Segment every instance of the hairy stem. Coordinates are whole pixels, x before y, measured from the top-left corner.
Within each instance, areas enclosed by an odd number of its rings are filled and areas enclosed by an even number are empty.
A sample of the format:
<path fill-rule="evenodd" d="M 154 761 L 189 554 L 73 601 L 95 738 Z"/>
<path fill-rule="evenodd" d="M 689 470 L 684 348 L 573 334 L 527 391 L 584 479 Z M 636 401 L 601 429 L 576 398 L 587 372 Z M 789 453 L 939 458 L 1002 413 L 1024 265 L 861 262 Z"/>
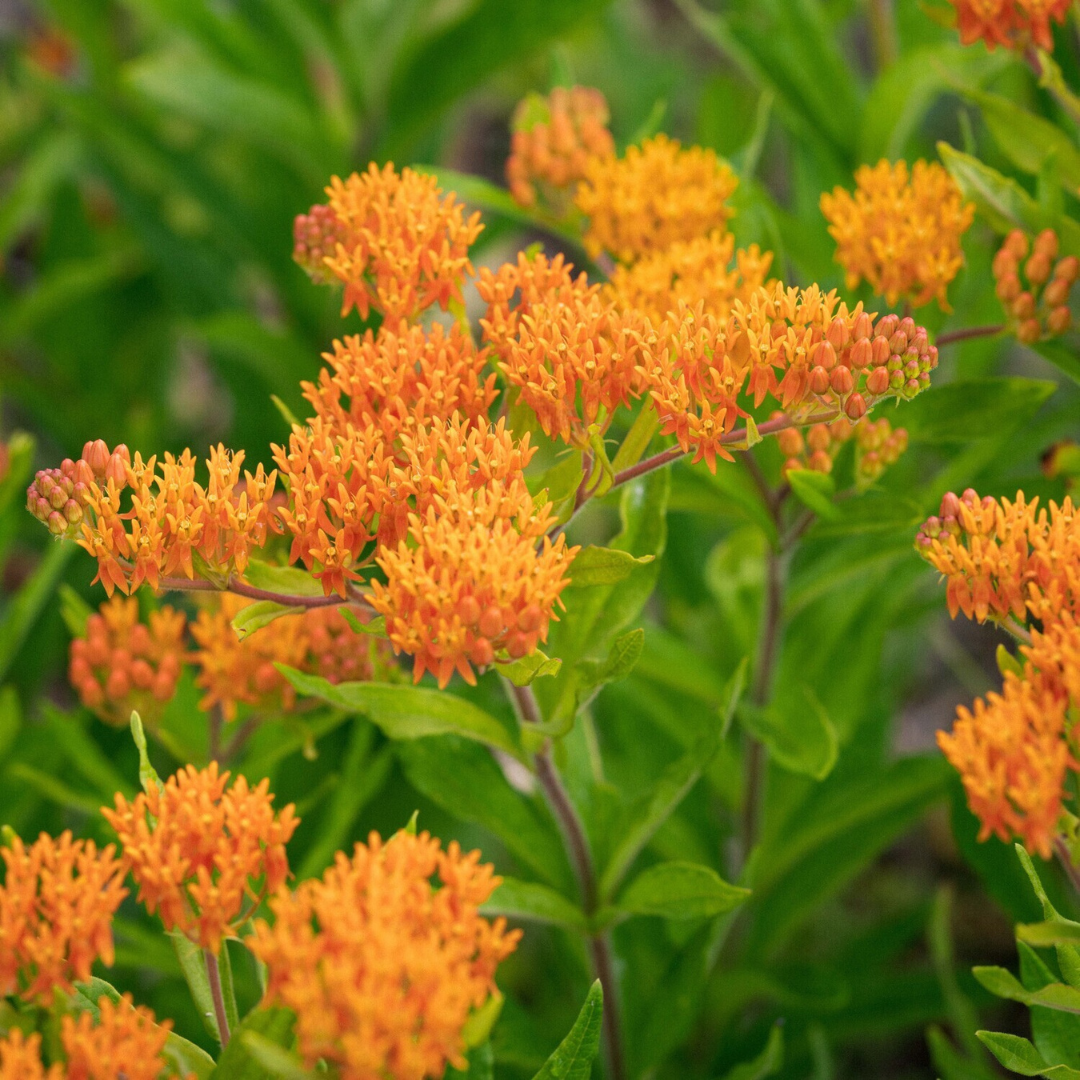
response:
<path fill-rule="evenodd" d="M 549 741 L 535 756 L 534 761 L 538 782 L 560 829 L 569 858 L 579 884 L 583 910 L 587 918 L 595 914 L 599 902 L 595 865 L 583 823 L 558 773 L 551 756 L 551 746 Z M 625 1065 L 619 1019 L 618 991 L 610 936 L 605 932 L 589 934 L 588 946 L 595 974 L 600 981 L 604 994 L 603 1038 L 610 1080 L 625 1080 Z M 543 720 L 536 697 L 530 687 L 520 687 L 506 683 L 522 723 L 539 724 Z"/>
<path fill-rule="evenodd" d="M 222 1050 L 227 1046 L 231 1036 L 226 1010 L 220 970 L 217 957 L 210 949 L 204 949 L 204 955 L 208 979 Z M 222 948 L 227 947 L 223 941 Z"/>
<path fill-rule="evenodd" d="M 1080 868 L 1074 865 L 1069 849 L 1064 837 L 1057 836 L 1054 843 L 1055 851 L 1062 866 L 1071 883 L 1080 897 Z"/>
<path fill-rule="evenodd" d="M 963 328 L 943 333 L 938 336 L 934 343 L 939 348 L 955 342 L 983 337 L 996 336 L 1004 331 L 1004 325 L 988 325 L 976 327 Z"/>
<path fill-rule="evenodd" d="M 1020 642 L 1030 645 L 1032 642 L 1032 637 L 1030 631 L 1011 616 L 1008 616 L 999 622 L 1003 629 Z"/>
<path fill-rule="evenodd" d="M 229 592 L 254 600 L 275 602 L 287 606 L 315 608 L 356 604 L 368 606 L 366 595 L 356 588 L 350 588 L 348 598 L 335 594 L 324 596 L 297 595 L 262 589 L 231 576 L 223 585 L 201 578 L 189 579 L 185 577 L 161 577 L 158 584 L 160 591 Z"/>

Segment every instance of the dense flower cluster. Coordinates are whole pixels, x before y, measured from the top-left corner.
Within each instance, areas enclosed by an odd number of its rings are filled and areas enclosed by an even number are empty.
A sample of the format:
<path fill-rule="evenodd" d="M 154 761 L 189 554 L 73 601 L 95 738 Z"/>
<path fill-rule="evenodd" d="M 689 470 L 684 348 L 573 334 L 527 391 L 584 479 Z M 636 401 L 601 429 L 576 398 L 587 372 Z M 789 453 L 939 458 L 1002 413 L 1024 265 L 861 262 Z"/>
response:
<path fill-rule="evenodd" d="M 125 862 L 139 888 L 139 898 L 151 913 L 158 912 L 166 929 L 179 931 L 201 946 L 218 953 L 225 937 L 236 933 L 264 894 L 276 891 L 289 874 L 285 846 L 299 823 L 290 805 L 275 814 L 266 779 L 252 789 L 242 775 L 229 787 L 229 772 L 220 773 L 214 762 L 201 772 L 189 764 L 163 784 L 137 796 L 131 803 L 118 792 L 114 808 L 101 811 L 119 836 Z"/>
<path fill-rule="evenodd" d="M 111 846 L 99 850 L 92 841 L 74 840 L 68 831 L 55 839 L 43 833 L 29 848 L 17 837 L 0 851 L 6 869 L 0 892 L 0 995 L 15 994 L 50 1004 L 54 989 L 71 990 L 73 980 L 89 980 L 93 961 L 99 958 L 110 965 L 113 957 L 112 918 L 126 892 L 122 884 L 122 868 Z"/>
<path fill-rule="evenodd" d="M 855 289 L 864 278 L 891 305 L 906 297 L 917 307 L 935 299 L 947 311 L 947 287 L 964 263 L 960 239 L 974 221 L 975 205 L 964 202 L 961 192 L 946 170 L 936 163 L 917 161 L 911 169 L 904 160 L 892 165 L 884 159 L 875 166 L 863 166 L 855 173 L 856 187 L 854 195 L 841 187 L 821 196 L 821 208 L 829 224 L 829 232 L 837 242 L 836 259 L 847 272 L 847 287 Z"/>
<path fill-rule="evenodd" d="M 629 266 L 618 264 L 605 291 L 621 311 L 638 311 L 658 325 L 682 303 L 691 307 L 701 303 L 706 311 L 718 318 L 726 318 L 737 300 L 746 300 L 766 283 L 773 257 L 771 252 L 762 252 L 756 244 L 735 253 L 733 235 L 715 230 L 706 235 L 683 241 L 677 241 L 669 246 L 644 256 Z"/>
<path fill-rule="evenodd" d="M 767 396 L 775 399 L 794 425 L 842 417 L 857 423 L 875 403 L 888 396 L 913 397 L 929 384 L 929 373 L 937 364 L 937 349 L 929 344 L 927 332 L 908 318 L 887 315 L 877 320 L 860 305 L 850 311 L 833 293 L 824 294 L 815 286 L 805 290 L 787 289 L 779 284 L 756 292 L 747 303 L 737 302 L 727 320 L 720 320 L 698 308 L 684 308 L 662 328 L 653 370 L 644 373 L 666 434 L 674 434 L 684 451 L 695 450 L 695 461 L 704 459 L 713 470 L 717 456 L 731 460 L 728 444 L 737 421 L 748 417 L 742 394 L 760 406 Z"/>
<path fill-rule="evenodd" d="M 585 238 L 586 248 L 593 257 L 603 252 L 626 264 L 678 241 L 689 241 L 718 229 L 723 231 L 732 213 L 726 203 L 739 183 L 733 171 L 711 150 L 699 147 L 682 149 L 679 143 L 661 134 L 627 150 L 624 157 L 592 158 L 587 162 L 585 176 L 578 190 L 576 203 L 589 222 Z"/>
<path fill-rule="evenodd" d="M 1075 256 L 1067 256 L 1058 260 L 1059 246 L 1057 234 L 1050 228 L 1037 235 L 1032 245 L 1021 230 L 1011 231 L 992 263 L 997 295 L 1003 305 L 1009 325 L 1013 327 L 1019 340 L 1030 344 L 1064 334 L 1073 323 L 1069 303 L 1069 294 L 1080 274 L 1080 260 Z"/>
<path fill-rule="evenodd" d="M 46 1069 L 41 1056 L 41 1036 L 37 1033 L 27 1036 L 15 1027 L 0 1042 L 0 1080 L 159 1080 L 167 1064 L 163 1052 L 172 1025 L 170 1021 L 156 1022 L 154 1015 L 148 1008 L 134 1006 L 129 995 L 125 995 L 115 1004 L 107 995 L 99 998 L 97 1018 L 87 1011 L 76 1016 L 66 1015 L 61 1019 L 60 1042 L 66 1065 L 55 1062 Z"/>
<path fill-rule="evenodd" d="M 373 832 L 367 845 L 358 844 L 351 859 L 340 852 L 321 880 L 304 881 L 293 893 L 282 891 L 270 901 L 275 924 L 256 923 L 252 948 L 269 969 L 267 1001 L 295 1011 L 299 1049 L 309 1068 L 321 1060 L 336 1068 L 341 1080 L 421 1080 L 442 1075 L 447 1065 L 465 1067 L 462 1029 L 471 1011 L 483 1005 L 494 991 L 495 969 L 515 948 L 520 932 L 508 932 L 502 919 L 489 923 L 477 911 L 499 882 L 489 865 L 479 865 L 479 851 L 464 856 L 454 842 L 445 850 L 425 833 L 415 837 L 403 831 L 385 843 Z"/>
<path fill-rule="evenodd" d="M 27 491 L 27 509 L 56 536 L 79 536 L 86 510 L 92 501 L 97 483 L 111 481 L 122 485 L 125 481 L 127 466 L 130 460 L 128 449 L 121 443 L 111 454 L 103 440 L 97 440 L 85 443 L 80 460 L 65 459 L 59 468 L 39 470 Z"/>
<path fill-rule="evenodd" d="M 466 218 L 463 206 L 452 193 L 444 196 L 434 177 L 406 168 L 399 174 L 390 163 L 380 170 L 373 162 L 365 173 L 352 175 L 343 181 L 335 176 L 327 190 L 330 208 L 340 226 L 335 252 L 324 260 L 326 267 L 345 285 L 343 315 L 355 306 L 364 319 L 372 306 L 390 320 L 413 317 L 436 302 L 445 310 L 452 300 L 461 301 L 461 281 L 473 271 L 467 252 L 482 229 L 478 212 Z"/>
<path fill-rule="evenodd" d="M 125 726 L 133 709 L 151 723 L 174 694 L 181 673 L 184 656 L 185 615 L 166 605 L 150 613 L 147 622 L 140 621 L 138 600 L 114 596 L 88 617 L 85 636 L 75 638 L 70 647 L 69 679 L 83 703 L 108 723 Z"/>
<path fill-rule="evenodd" d="M 949 0 L 957 12 L 957 21 L 962 43 L 966 45 L 982 40 L 991 51 L 999 45 L 1022 50 L 1031 43 L 1048 51 L 1053 49 L 1051 22 L 1064 23 L 1073 0 Z"/>
<path fill-rule="evenodd" d="M 938 513 L 924 524 L 915 542 L 920 553 L 946 577 L 949 613 L 1019 624 L 1038 621 L 1029 629 L 1030 644 L 1021 645 L 1021 672 L 1007 672 L 1002 692 L 976 702 L 973 710 L 961 709 L 952 733 L 940 733 L 939 742 L 951 763 L 960 771 L 972 808 L 983 823 L 982 835 L 1017 836 L 1032 850 L 1049 857 L 1058 826 L 1067 772 L 1080 769 L 1069 716 L 1080 704 L 1080 517 L 1069 498 L 1044 510 L 1019 492 L 1015 501 L 981 498 L 971 488 L 960 496 L 946 494 Z"/>
<path fill-rule="evenodd" d="M 607 126 L 610 118 L 606 100 L 599 90 L 578 86 L 570 88 L 557 87 L 547 97 L 532 93 L 520 102 L 513 116 L 511 152 L 506 164 L 506 175 L 511 194 L 520 205 L 530 207 L 540 202 L 559 212 L 566 210 L 572 187 L 585 176 L 587 161 L 610 157 L 614 152 L 614 141 Z"/>
<path fill-rule="evenodd" d="M 907 448 L 908 436 L 904 428 L 894 428 L 886 417 L 875 421 L 867 419 L 856 425 L 842 417 L 834 422 L 813 424 L 805 433 L 796 428 L 788 428 L 778 433 L 778 444 L 785 459 L 782 470 L 785 474 L 792 469 L 805 469 L 825 473 L 831 472 L 837 455 L 842 447 L 854 437 L 855 441 L 855 475 L 857 487 L 865 486 L 878 479 L 887 467 L 895 463 Z M 773 420 L 782 417 L 784 413 L 773 413 Z"/>

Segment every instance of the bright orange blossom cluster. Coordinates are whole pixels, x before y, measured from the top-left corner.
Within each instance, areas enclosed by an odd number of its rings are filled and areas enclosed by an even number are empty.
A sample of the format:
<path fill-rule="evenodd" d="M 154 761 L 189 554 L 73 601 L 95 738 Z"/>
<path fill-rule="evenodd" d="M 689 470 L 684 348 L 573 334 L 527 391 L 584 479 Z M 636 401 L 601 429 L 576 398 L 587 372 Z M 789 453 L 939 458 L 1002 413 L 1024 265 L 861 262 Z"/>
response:
<path fill-rule="evenodd" d="M 991 51 L 999 45 L 1020 50 L 1031 44 L 1048 51 L 1053 49 L 1051 22 L 1064 23 L 1073 0 L 949 0 L 956 10 L 961 42 L 966 46 L 982 39 Z"/>

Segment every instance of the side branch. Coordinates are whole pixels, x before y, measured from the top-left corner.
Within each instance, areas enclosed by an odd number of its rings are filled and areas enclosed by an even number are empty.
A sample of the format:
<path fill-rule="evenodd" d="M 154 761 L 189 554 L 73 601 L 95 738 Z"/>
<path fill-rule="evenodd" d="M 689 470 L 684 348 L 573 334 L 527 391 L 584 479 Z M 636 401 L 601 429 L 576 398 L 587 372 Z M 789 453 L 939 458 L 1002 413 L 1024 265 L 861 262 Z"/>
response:
<path fill-rule="evenodd" d="M 1004 325 L 990 325 L 986 326 L 964 328 L 946 332 L 938 335 L 934 343 L 939 348 L 955 342 L 983 337 L 991 337 L 1002 333 L 1005 329 Z"/>
<path fill-rule="evenodd" d="M 189 579 L 182 577 L 161 577 L 159 581 L 159 591 L 228 592 L 254 600 L 274 602 L 287 606 L 315 608 L 356 604 L 367 606 L 368 602 L 364 594 L 356 588 L 350 588 L 348 597 L 344 598 L 336 594 L 325 596 L 311 596 L 291 594 L 258 588 L 231 576 L 222 587 L 204 578 Z"/>

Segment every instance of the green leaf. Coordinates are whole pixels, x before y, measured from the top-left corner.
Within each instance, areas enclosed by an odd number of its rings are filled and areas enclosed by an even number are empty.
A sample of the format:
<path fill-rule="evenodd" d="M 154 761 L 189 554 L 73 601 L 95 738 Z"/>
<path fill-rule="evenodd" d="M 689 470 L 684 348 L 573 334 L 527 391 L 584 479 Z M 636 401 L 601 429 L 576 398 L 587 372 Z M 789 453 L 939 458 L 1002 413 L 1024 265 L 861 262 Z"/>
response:
<path fill-rule="evenodd" d="M 148 792 L 154 788 L 161 790 L 164 785 L 149 759 L 147 742 L 141 718 L 137 712 L 133 711 L 130 718 L 130 726 L 132 734 L 139 756 L 139 779 L 144 791 Z"/>
<path fill-rule="evenodd" d="M 1024 1038 L 1010 1034 L 979 1031 L 975 1033 L 1003 1067 L 1024 1076 L 1043 1076 L 1052 1077 L 1056 1080 L 1080 1080 L 1080 1071 L 1064 1065 L 1048 1065 L 1031 1042 Z"/>
<path fill-rule="evenodd" d="M 636 557 L 627 551 L 590 545 L 580 551 L 571 564 L 570 574 L 572 585 L 581 588 L 615 584 L 626 579 L 637 567 L 646 565 L 654 560 L 655 556 L 650 554 Z"/>
<path fill-rule="evenodd" d="M 612 470 L 617 473 L 638 463 L 642 458 L 659 426 L 659 414 L 648 399 L 642 407 L 621 444 L 612 462 Z"/>
<path fill-rule="evenodd" d="M 331 683 L 325 679 L 278 664 L 278 668 L 299 693 L 324 700 L 347 711 L 366 715 L 392 740 L 408 740 L 443 734 L 454 734 L 491 745 L 521 759 L 524 753 L 502 723 L 470 702 L 447 692 L 403 685 L 360 682 Z"/>
<path fill-rule="evenodd" d="M 1076 382 L 1080 382 L 1080 357 L 1071 349 L 1057 342 L 1051 341 L 1034 343 L 1028 346 L 1044 358 L 1053 364 Z"/>
<path fill-rule="evenodd" d="M 4 680 L 12 664 L 16 659 L 25 640 L 52 598 L 68 561 L 77 549 L 73 542 L 55 541 L 8 606 L 0 622 L 0 683 Z"/>
<path fill-rule="evenodd" d="M 258 601 L 243 608 L 233 619 L 231 624 L 241 641 L 253 633 L 283 616 L 303 614 L 306 609 L 300 606 L 288 606 L 272 601 Z"/>
<path fill-rule="evenodd" d="M 504 1002 L 504 996 L 496 990 L 488 998 L 484 1004 L 470 1013 L 462 1030 L 462 1039 L 467 1049 L 473 1049 L 488 1043 L 491 1032 L 501 1013 Z"/>
<path fill-rule="evenodd" d="M 996 996 L 1030 1005 L 1036 1005 L 1080 1015 L 1080 989 L 1060 983 L 1053 983 L 1035 991 L 1028 991 L 1015 976 L 1005 969 L 997 966 L 974 967 L 973 972 L 978 982 Z"/>
<path fill-rule="evenodd" d="M 995 377 L 931 387 L 905 406 L 904 423 L 913 442 L 938 443 L 964 443 L 983 437 L 997 437 L 1014 430 L 1031 420 L 1057 389 L 1054 382 L 1013 377 Z"/>
<path fill-rule="evenodd" d="M 835 493 L 835 482 L 830 474 L 805 469 L 788 470 L 787 479 L 793 492 L 802 503 L 821 517 L 829 519 L 836 518 L 839 512 L 833 501 Z"/>
<path fill-rule="evenodd" d="M 596 980 L 590 989 L 585 1002 L 570 1032 L 535 1075 L 534 1080 L 589 1080 L 592 1070 L 592 1064 L 598 1053 L 603 1016 L 603 993 L 600 981 Z"/>
<path fill-rule="evenodd" d="M 738 711 L 739 720 L 750 733 L 767 747 L 771 759 L 788 771 L 809 776 L 819 781 L 825 779 L 836 764 L 839 747 L 837 732 L 826 711 L 808 687 L 804 687 L 799 708 L 774 704 L 762 709 L 745 702 Z"/>
<path fill-rule="evenodd" d="M 782 1068 L 784 1052 L 783 1029 L 777 1022 L 772 1028 L 765 1046 L 760 1054 L 750 1061 L 738 1065 L 725 1074 L 723 1080 L 762 1080 L 775 1074 Z"/>
<path fill-rule="evenodd" d="M 291 1050 L 295 1015 L 287 1009 L 257 1006 L 245 1018 L 242 1024 L 233 1031 L 231 1040 L 220 1056 L 217 1067 L 212 1075 L 212 1080 L 311 1080 L 314 1074 L 305 1069 L 301 1061 Z"/>
<path fill-rule="evenodd" d="M 1080 945 L 1080 923 L 1069 920 L 1061 919 L 1031 924 L 1020 924 L 1015 927 L 1017 939 L 1035 947 L 1049 947 L 1063 944 Z"/>
<path fill-rule="evenodd" d="M 577 930 L 585 930 L 585 918 L 582 912 L 561 894 L 546 885 L 504 877 L 501 883 L 481 909 L 485 914 L 498 915 L 521 920 L 558 925 Z"/>
<path fill-rule="evenodd" d="M 61 617 L 73 638 L 85 637 L 88 618 L 93 614 L 93 608 L 68 584 L 62 583 L 58 590 Z"/>
<path fill-rule="evenodd" d="M 259 589 L 296 596 L 314 597 L 323 595 L 323 589 L 320 582 L 303 569 L 291 566 L 277 566 L 256 560 L 250 560 L 243 576 L 246 582 Z"/>
<path fill-rule="evenodd" d="M 1029 854 L 1021 844 L 1014 844 L 1014 850 L 1043 910 L 1044 917 L 1047 921 L 1066 922 L 1053 906 L 1043 886 Z M 1080 946 L 1064 943 L 1060 943 L 1056 948 L 1059 967 L 1066 981 L 1072 986 L 1080 987 Z"/>
<path fill-rule="evenodd" d="M 712 761 L 720 747 L 721 738 L 719 730 L 707 734 L 694 745 L 688 753 L 670 765 L 662 772 L 653 788 L 630 807 L 615 834 L 619 838 L 600 878 L 600 896 L 605 899 L 613 894 L 638 855 L 691 789 Z"/>
<path fill-rule="evenodd" d="M 380 615 L 366 623 L 361 621 L 355 612 L 349 606 L 343 606 L 338 610 L 355 632 L 381 637 L 387 637 L 385 617 Z"/>
<path fill-rule="evenodd" d="M 541 650 L 537 649 L 534 653 L 506 664 L 498 664 L 497 671 L 517 686 L 529 686 L 536 678 L 556 676 L 562 667 L 562 661 L 557 658 L 550 658 Z"/>
<path fill-rule="evenodd" d="M 642 872 L 623 891 L 616 905 L 619 910 L 635 915 L 652 915 L 672 919 L 688 919 L 710 917 L 729 911 L 743 903 L 750 895 L 750 890 L 734 886 L 722 880 L 712 868 L 690 862 L 675 861 L 658 864 Z"/>

